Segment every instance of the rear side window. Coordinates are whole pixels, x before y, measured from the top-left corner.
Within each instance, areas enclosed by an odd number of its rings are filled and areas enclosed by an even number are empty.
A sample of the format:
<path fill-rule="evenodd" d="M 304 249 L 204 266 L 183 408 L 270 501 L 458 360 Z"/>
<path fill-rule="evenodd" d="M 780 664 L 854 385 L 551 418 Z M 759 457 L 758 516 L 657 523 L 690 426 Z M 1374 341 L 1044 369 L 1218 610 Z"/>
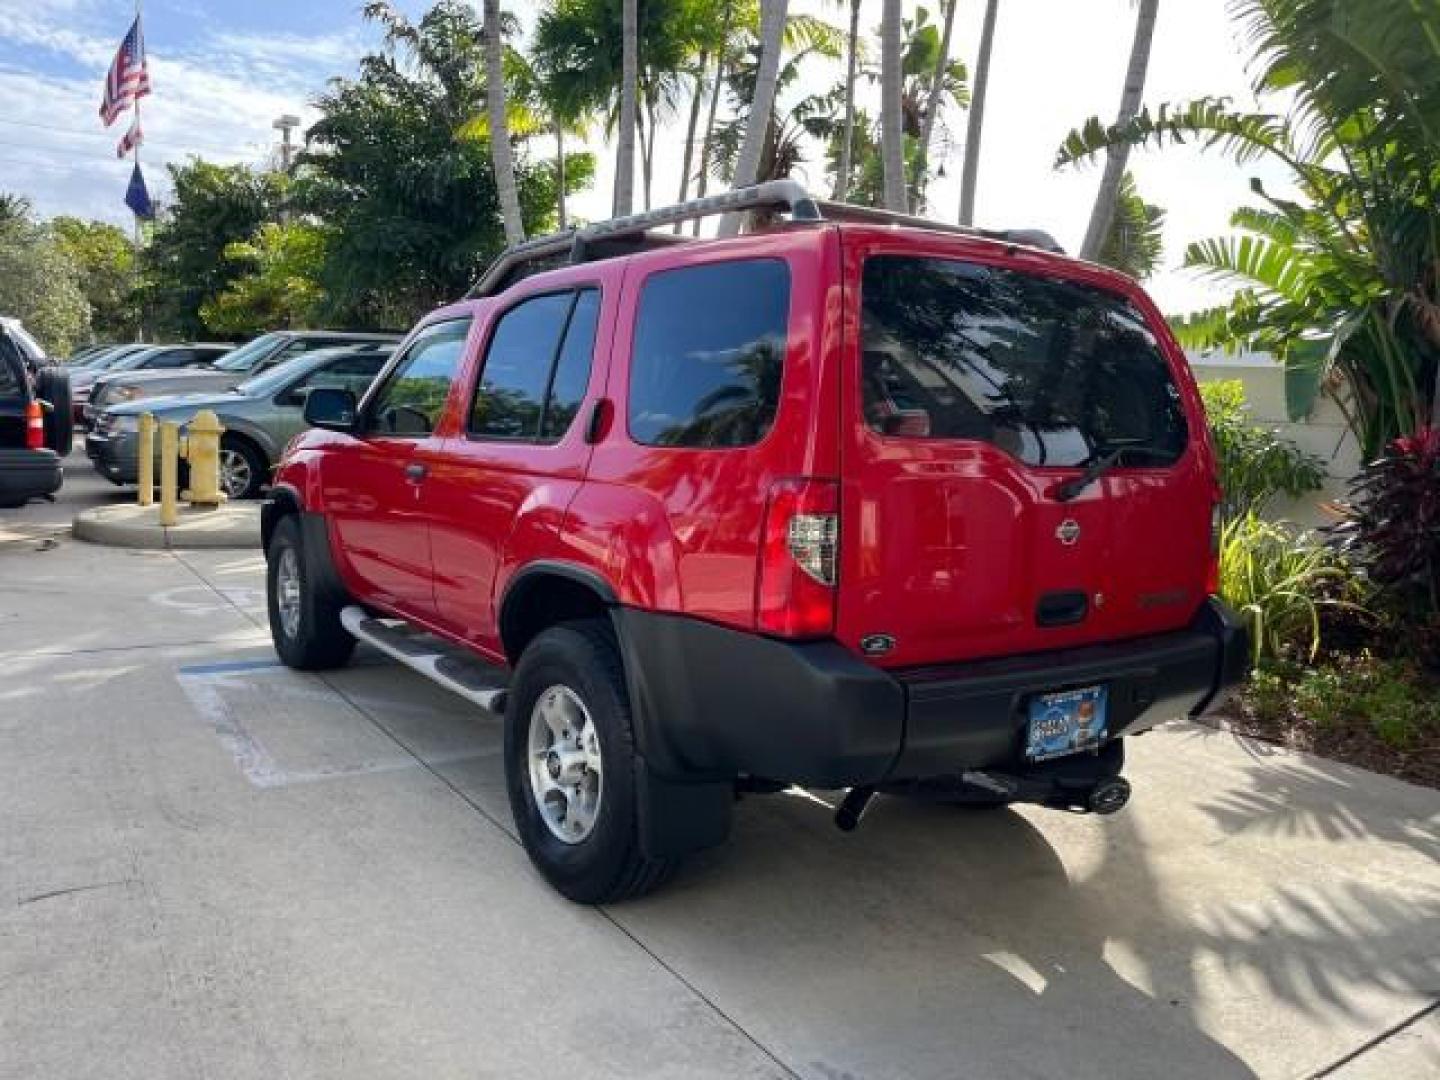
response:
<path fill-rule="evenodd" d="M 15 396 L 20 393 L 21 389 L 17 373 L 20 369 L 18 353 L 0 334 L 0 398 Z"/>
<path fill-rule="evenodd" d="M 1031 465 L 1076 466 L 1119 450 L 1124 466 L 1165 466 L 1177 460 L 1187 444 L 1187 424 L 1168 365 L 1140 312 L 1124 297 L 1077 283 L 953 260 L 881 255 L 865 261 L 862 286 L 862 395 L 867 425 L 890 437 L 988 441 Z"/>
<path fill-rule="evenodd" d="M 599 305 L 599 290 L 584 289 L 538 296 L 522 301 L 501 316 L 489 343 L 471 411 L 470 433 L 479 438 L 557 442 L 563 437 L 578 412 L 589 382 Z"/>
<path fill-rule="evenodd" d="M 643 445 L 704 448 L 741 447 L 759 442 L 772 426 L 780 398 L 790 299 L 790 276 L 787 264 L 779 259 L 731 261 L 652 274 L 644 285 L 637 316 L 629 388 L 629 427 L 632 437 Z"/>

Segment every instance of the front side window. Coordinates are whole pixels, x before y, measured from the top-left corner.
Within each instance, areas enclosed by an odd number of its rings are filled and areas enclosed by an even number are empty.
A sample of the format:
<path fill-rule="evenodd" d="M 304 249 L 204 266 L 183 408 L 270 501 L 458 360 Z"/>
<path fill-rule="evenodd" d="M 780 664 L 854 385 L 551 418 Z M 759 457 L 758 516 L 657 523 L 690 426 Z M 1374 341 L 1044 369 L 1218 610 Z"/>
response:
<path fill-rule="evenodd" d="M 442 412 L 461 360 L 470 326 L 470 318 L 464 318 L 436 324 L 426 328 L 410 346 L 404 357 L 392 372 L 367 410 L 367 428 L 372 433 L 423 438 L 433 432 Z"/>
<path fill-rule="evenodd" d="M 535 296 L 523 301 L 500 316 L 489 345 L 471 411 L 470 434 L 480 438 L 557 442 L 563 437 L 578 412 L 589 382 L 599 305 L 599 292 L 594 288 Z"/>
<path fill-rule="evenodd" d="M 872 430 L 890 437 L 987 441 L 1030 465 L 1076 467 L 1117 451 L 1124 466 L 1164 466 L 1177 461 L 1187 444 L 1187 424 L 1169 367 L 1141 313 L 1125 297 L 1079 283 L 949 259 L 886 255 L 868 258 L 862 284 L 862 397 L 866 422 Z"/>
<path fill-rule="evenodd" d="M 771 428 L 779 404 L 789 314 L 790 276 L 786 262 L 773 259 L 755 259 L 695 266 L 655 273 L 644 284 L 636 321 L 629 390 L 629 427 L 632 437 L 643 445 L 704 448 L 742 447 L 759 442 Z"/>

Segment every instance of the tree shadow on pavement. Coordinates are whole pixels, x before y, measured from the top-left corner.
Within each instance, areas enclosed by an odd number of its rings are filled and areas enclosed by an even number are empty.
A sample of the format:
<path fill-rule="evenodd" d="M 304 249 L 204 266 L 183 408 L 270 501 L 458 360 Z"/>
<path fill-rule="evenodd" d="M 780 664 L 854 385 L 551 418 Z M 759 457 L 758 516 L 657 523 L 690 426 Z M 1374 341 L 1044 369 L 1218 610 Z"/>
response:
<path fill-rule="evenodd" d="M 801 1073 L 822 1076 L 1226 1077 L 1259 1075 L 1221 1037 L 1273 1075 L 1319 1068 L 1333 1058 L 1295 1031 L 1357 1016 L 1354 987 L 1419 996 L 1440 985 L 1436 958 L 1412 954 L 1425 926 L 1440 925 L 1440 896 L 1404 898 L 1355 882 L 1256 883 L 1210 892 L 1171 857 L 1161 873 L 1141 818 L 1082 819 L 1033 810 L 978 812 L 881 799 L 853 836 L 835 833 L 826 808 L 804 799 L 779 798 L 742 805 L 733 846 L 703 857 L 665 893 L 617 910 L 615 916 Z M 1238 1003 L 1223 1000 L 1230 986 L 1242 988 L 1252 1015 L 1233 1016 Z M 1267 1015 L 1272 1002 L 1311 1020 L 1284 1022 Z M 1256 1051 L 1279 1033 L 1292 1041 Z"/>

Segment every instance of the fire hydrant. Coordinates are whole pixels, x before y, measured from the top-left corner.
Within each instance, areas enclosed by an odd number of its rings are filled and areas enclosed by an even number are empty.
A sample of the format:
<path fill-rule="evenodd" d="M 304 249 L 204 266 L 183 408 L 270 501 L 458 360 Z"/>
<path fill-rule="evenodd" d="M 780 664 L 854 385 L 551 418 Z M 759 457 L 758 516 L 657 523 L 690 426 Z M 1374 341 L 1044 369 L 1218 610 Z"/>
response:
<path fill-rule="evenodd" d="M 182 440 L 181 455 L 188 461 L 189 489 L 183 496 L 193 507 L 218 507 L 226 498 L 220 487 L 220 439 L 225 430 L 214 411 L 202 410 L 188 423 L 186 437 Z"/>

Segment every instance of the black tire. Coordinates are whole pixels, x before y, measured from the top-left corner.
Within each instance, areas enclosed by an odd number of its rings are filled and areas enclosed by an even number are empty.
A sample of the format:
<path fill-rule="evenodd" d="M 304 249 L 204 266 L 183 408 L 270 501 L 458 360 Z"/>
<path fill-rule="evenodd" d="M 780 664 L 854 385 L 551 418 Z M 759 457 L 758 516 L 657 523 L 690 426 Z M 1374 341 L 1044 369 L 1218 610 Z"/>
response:
<path fill-rule="evenodd" d="M 342 604 L 320 595 L 315 585 L 315 577 L 307 558 L 298 519 L 292 515 L 283 518 L 276 528 L 267 552 L 267 606 L 273 643 L 279 657 L 289 667 L 300 670 L 325 670 L 344 666 L 352 655 L 356 642 L 339 620 Z M 298 617 L 292 633 L 282 616 L 279 586 L 282 564 L 287 558 L 287 553 L 293 553 L 295 571 L 298 575 Z"/>
<path fill-rule="evenodd" d="M 574 902 L 600 905 L 638 896 L 660 886 L 674 868 L 674 860 L 647 858 L 641 850 L 635 772 L 636 759 L 631 714 L 621 662 L 611 626 L 606 620 L 590 619 L 555 626 L 538 634 L 521 656 L 511 687 L 505 717 L 506 780 L 513 815 L 521 841 L 534 865 L 557 891 Z M 546 823 L 532 793 L 529 757 L 529 724 L 541 694 L 562 685 L 580 698 L 599 737 L 603 779 L 598 810 L 591 833 L 575 844 L 560 840 Z"/>
<path fill-rule="evenodd" d="M 44 434 L 46 447 L 63 457 L 70 453 L 73 446 L 74 426 L 73 403 L 69 374 L 53 366 L 41 369 L 36 380 L 36 397 L 50 405 L 44 415 Z"/>
<path fill-rule="evenodd" d="M 247 439 L 227 433 L 221 437 L 220 447 L 222 458 L 221 488 L 230 499 L 253 499 L 258 498 L 269 479 L 269 464 L 262 451 Z M 223 455 L 228 453 L 239 455 L 248 471 L 248 480 L 242 489 L 233 492 L 226 487 Z"/>

